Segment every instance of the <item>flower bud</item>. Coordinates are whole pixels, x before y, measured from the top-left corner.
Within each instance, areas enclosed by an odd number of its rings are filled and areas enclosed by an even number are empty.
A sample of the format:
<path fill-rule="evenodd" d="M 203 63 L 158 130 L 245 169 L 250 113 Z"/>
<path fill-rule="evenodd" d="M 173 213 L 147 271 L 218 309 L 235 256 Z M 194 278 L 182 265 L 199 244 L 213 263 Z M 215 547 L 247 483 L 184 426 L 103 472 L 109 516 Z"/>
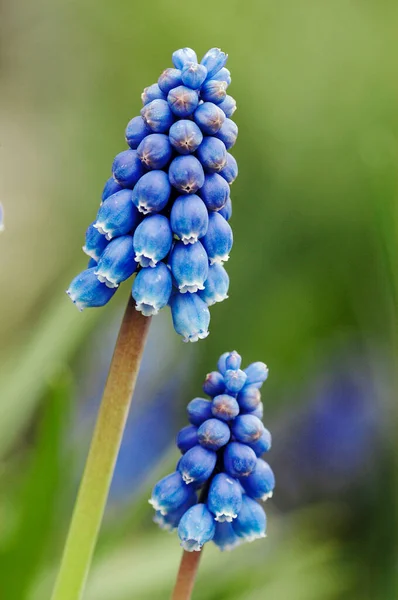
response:
<path fill-rule="evenodd" d="M 232 433 L 237 441 L 248 444 L 258 441 L 261 437 L 264 431 L 264 426 L 260 419 L 255 416 L 248 414 L 240 415 L 233 421 L 232 427 Z"/>
<path fill-rule="evenodd" d="M 170 250 L 172 243 L 172 232 L 170 227 L 169 220 L 165 216 L 156 214 L 145 218 L 136 229 L 133 238 L 135 253 L 135 261 L 139 263 L 141 267 L 155 267 L 157 263 L 167 256 Z"/>
<path fill-rule="evenodd" d="M 169 179 L 171 184 L 182 193 L 189 194 L 193 194 L 204 185 L 204 174 L 202 166 L 198 159 L 193 156 L 189 155 L 187 156 L 177 156 L 171 163 L 169 169 Z"/>
<path fill-rule="evenodd" d="M 200 551 L 204 544 L 213 538 L 215 531 L 215 523 L 212 515 L 205 504 L 200 503 L 193 506 L 182 516 L 178 528 L 178 535 L 181 541 L 181 545 L 183 549 L 190 552 L 195 551 Z"/>
<path fill-rule="evenodd" d="M 214 477 L 210 485 L 207 503 L 209 509 L 215 516 L 215 520 L 219 522 L 231 522 L 237 517 L 242 505 L 242 493 L 241 488 L 238 482 L 224 473 L 220 473 Z"/>
<path fill-rule="evenodd" d="M 182 75 L 181 70 L 173 68 L 168 68 L 163 71 L 158 80 L 158 84 L 161 91 L 166 95 L 167 95 L 170 90 L 182 84 L 182 80 L 181 75 Z"/>
<path fill-rule="evenodd" d="M 172 61 L 175 68 L 182 70 L 185 65 L 190 62 L 197 63 L 197 56 L 194 50 L 190 48 L 186 47 L 175 51 L 172 55 Z"/>
<path fill-rule="evenodd" d="M 197 430 L 197 437 L 200 445 L 205 448 L 216 451 L 227 444 L 229 441 L 231 433 L 227 424 L 215 418 L 211 418 L 202 423 Z"/>
<path fill-rule="evenodd" d="M 217 212 L 212 212 L 209 216 L 209 223 L 207 233 L 202 239 L 203 245 L 208 255 L 211 265 L 215 263 L 223 264 L 225 262 L 229 259 L 229 253 L 232 247 L 233 239 L 232 229 L 226 220 Z"/>
<path fill-rule="evenodd" d="M 229 551 L 233 549 L 237 546 L 242 542 L 241 538 L 236 534 L 231 524 L 227 522 L 217 522 L 216 524 L 214 538 L 213 536 L 213 541 L 218 547 L 222 551 Z"/>
<path fill-rule="evenodd" d="M 218 371 L 214 371 L 207 374 L 205 380 L 203 384 L 203 389 L 204 393 L 212 397 L 219 395 L 224 393 L 225 389 L 225 385 L 223 377 Z"/>
<path fill-rule="evenodd" d="M 238 128 L 234 121 L 228 118 L 227 118 L 220 129 L 215 135 L 219 139 L 223 142 L 227 150 L 234 146 L 236 142 L 238 134 Z"/>
<path fill-rule="evenodd" d="M 217 364 L 217 367 L 219 371 L 223 376 L 227 370 L 226 364 L 226 360 L 230 353 L 231 352 L 224 352 L 220 357 Z"/>
<path fill-rule="evenodd" d="M 107 246 L 98 262 L 95 272 L 100 282 L 106 284 L 109 288 L 117 287 L 123 281 L 129 278 L 136 270 L 137 266 L 134 260 L 134 249 L 132 236 L 128 235 L 118 237 L 112 240 Z"/>
<path fill-rule="evenodd" d="M 98 211 L 96 221 L 93 226 L 110 241 L 114 237 L 128 234 L 136 227 L 139 221 L 139 214 L 136 208 L 132 202 L 133 191 L 124 189 L 108 197 L 101 205 Z"/>
<path fill-rule="evenodd" d="M 226 447 L 224 453 L 224 467 L 226 472 L 233 477 L 245 477 L 251 474 L 255 470 L 257 458 L 255 452 L 248 445 L 236 442 L 231 442 Z"/>
<path fill-rule="evenodd" d="M 226 164 L 222 170 L 220 171 L 220 175 L 231 185 L 235 180 L 238 174 L 238 168 L 237 163 L 235 159 L 232 155 L 227 152 Z"/>
<path fill-rule="evenodd" d="M 150 134 L 142 140 L 137 149 L 137 153 L 142 163 L 149 169 L 161 169 L 167 165 L 171 158 L 172 154 L 172 149 L 167 135 L 163 134 Z"/>
<path fill-rule="evenodd" d="M 231 74 L 229 70 L 225 67 L 221 69 L 215 74 L 211 77 L 212 80 L 225 81 L 229 87 L 230 83 L 231 85 Z"/>
<path fill-rule="evenodd" d="M 205 421 L 212 418 L 212 406 L 211 402 L 203 398 L 197 397 L 190 401 L 187 407 L 188 419 L 192 425 L 199 426 Z"/>
<path fill-rule="evenodd" d="M 213 398 L 212 407 L 212 414 L 216 417 L 220 419 L 225 421 L 229 421 L 235 418 L 239 413 L 239 406 L 235 398 L 229 395 L 225 394 L 221 394 Z"/>
<path fill-rule="evenodd" d="M 132 200 L 135 205 L 142 214 L 146 215 L 152 212 L 159 212 L 167 205 L 171 192 L 171 188 L 167 173 L 160 170 L 155 170 L 149 172 L 142 176 L 136 185 L 132 193 Z"/>
<path fill-rule="evenodd" d="M 210 137 L 205 137 L 202 143 L 197 150 L 197 155 L 205 170 L 211 173 L 221 171 L 226 166 L 227 158 L 227 152 L 224 143 L 220 140 L 214 137 L 208 136 Z"/>
<path fill-rule="evenodd" d="M 183 119 L 175 122 L 171 127 L 169 131 L 169 138 L 172 145 L 179 153 L 184 155 L 192 153 L 199 147 L 203 139 L 202 133 L 198 126 L 192 121 Z"/>
<path fill-rule="evenodd" d="M 237 518 L 233 522 L 232 526 L 236 534 L 247 542 L 253 541 L 257 539 L 265 537 L 266 527 L 266 516 L 262 506 L 245 494 L 242 499 L 242 506 Z"/>
<path fill-rule="evenodd" d="M 212 474 L 216 464 L 217 456 L 215 452 L 207 449 L 199 445 L 197 445 L 188 450 L 181 458 L 179 462 L 178 469 L 181 474 L 183 481 L 187 484 L 195 483 L 195 485 L 203 484 Z"/>
<path fill-rule="evenodd" d="M 208 260 L 207 255 L 200 241 L 195 243 L 186 245 L 181 242 L 177 242 L 174 246 L 169 259 L 169 264 L 180 291 L 183 294 L 187 292 L 194 293 L 204 288 L 204 283 L 207 278 L 208 272 Z"/>
<path fill-rule="evenodd" d="M 227 201 L 230 191 L 229 186 L 225 179 L 217 173 L 213 173 L 209 174 L 206 174 L 204 184 L 200 190 L 200 195 L 204 202 L 208 210 L 217 211 L 223 208 Z"/>
<path fill-rule="evenodd" d="M 198 105 L 199 99 L 198 92 L 182 85 L 180 85 L 170 90 L 167 97 L 167 101 L 171 110 L 177 117 L 182 118 L 188 117 L 194 112 Z"/>
<path fill-rule="evenodd" d="M 123 185 L 122 187 L 112 176 L 106 181 L 102 194 L 102 202 L 103 202 L 110 196 L 123 189 Z"/>
<path fill-rule="evenodd" d="M 127 143 L 131 149 L 136 149 L 145 137 L 151 133 L 151 131 L 146 124 L 142 117 L 143 116 L 137 116 L 132 119 L 128 122 L 125 132 L 125 138 Z"/>
<path fill-rule="evenodd" d="M 160 100 L 166 100 L 166 94 L 164 94 L 157 83 L 156 83 L 149 86 L 144 89 L 141 95 L 142 102 L 144 106 L 154 100 L 162 99 Z"/>
<path fill-rule="evenodd" d="M 218 105 L 222 103 L 226 97 L 226 91 L 228 86 L 225 81 L 207 80 L 203 85 L 201 89 L 201 98 L 206 102 L 212 102 Z"/>
<path fill-rule="evenodd" d="M 228 59 L 228 55 L 223 52 L 218 48 L 212 48 L 205 54 L 201 61 L 201 62 L 206 68 L 208 72 L 208 79 L 210 79 L 224 67 Z"/>
<path fill-rule="evenodd" d="M 175 510 L 171 511 L 164 515 L 160 511 L 156 511 L 153 521 L 158 524 L 160 528 L 170 532 L 177 528 L 182 517 L 187 510 L 197 503 L 197 498 L 195 493 L 192 489 L 192 493 L 188 500 Z"/>
<path fill-rule="evenodd" d="M 232 351 L 226 356 L 225 363 L 226 370 L 236 370 L 240 369 L 242 358 L 237 351 Z"/>
<path fill-rule="evenodd" d="M 269 371 L 267 366 L 262 362 L 256 362 L 248 366 L 245 370 L 247 376 L 246 385 L 251 385 L 260 388 L 265 380 L 268 378 Z"/>
<path fill-rule="evenodd" d="M 132 289 L 132 295 L 136 303 L 136 309 L 145 316 L 150 316 L 155 315 L 168 304 L 172 289 L 172 278 L 169 270 L 164 263 L 160 262 L 154 267 L 149 267 L 141 269 L 134 281 Z"/>
<path fill-rule="evenodd" d="M 112 169 L 113 176 L 118 183 L 123 186 L 132 188 L 143 174 L 144 170 L 141 161 L 140 161 L 136 150 L 126 150 L 120 153 L 114 158 Z"/>
<path fill-rule="evenodd" d="M 213 135 L 219 131 L 225 120 L 225 114 L 217 105 L 211 102 L 205 102 L 198 106 L 193 115 L 195 123 L 199 126 L 203 133 L 207 135 Z"/>
<path fill-rule="evenodd" d="M 185 64 L 182 70 L 182 83 L 186 86 L 190 88 L 195 90 L 201 87 L 205 80 L 207 76 L 207 70 L 205 66 L 194 62 L 190 62 Z"/>
<path fill-rule="evenodd" d="M 232 393 L 238 393 L 243 387 L 246 381 L 247 377 L 246 373 L 239 369 L 228 369 L 225 374 L 224 378 L 227 390 Z"/>
<path fill-rule="evenodd" d="M 220 109 L 224 112 L 225 116 L 228 118 L 232 117 L 237 107 L 235 99 L 231 96 L 230 95 L 226 95 L 225 99 L 218 105 Z"/>
<path fill-rule="evenodd" d="M 261 394 L 258 388 L 253 386 L 245 386 L 239 393 L 237 399 L 242 412 L 249 413 L 255 410 L 259 406 L 261 399 Z"/>
<path fill-rule="evenodd" d="M 93 258 L 96 262 L 98 261 L 109 242 L 94 226 L 95 222 L 94 222 L 86 229 L 85 244 L 83 247 L 83 251 L 89 256 Z"/>
<path fill-rule="evenodd" d="M 171 209 L 170 222 L 172 230 L 181 240 L 183 244 L 193 244 L 206 234 L 208 226 L 208 213 L 205 204 L 197 195 L 191 194 L 180 196 L 176 199 Z"/>
<path fill-rule="evenodd" d="M 253 499 L 265 501 L 272 496 L 275 485 L 275 479 L 274 474 L 270 466 L 262 459 L 258 458 L 255 469 L 248 477 L 244 478 L 241 482 L 247 494 Z"/>
<path fill-rule="evenodd" d="M 205 301 L 208 306 L 212 306 L 214 303 L 225 301 L 228 297 L 229 281 L 229 277 L 223 266 L 219 264 L 209 265 L 208 276 L 204 284 L 204 290 L 199 291 L 199 296 Z"/>
<path fill-rule="evenodd" d="M 258 458 L 270 450 L 272 442 L 271 434 L 265 427 L 261 436 L 257 441 L 251 442 L 248 444 L 255 453 Z"/>
<path fill-rule="evenodd" d="M 229 221 L 232 216 L 232 202 L 230 197 L 229 196 L 224 206 L 219 210 L 219 214 L 227 221 Z"/>
<path fill-rule="evenodd" d="M 193 425 L 189 425 L 182 428 L 177 435 L 176 440 L 177 447 L 178 447 L 182 454 L 185 454 L 188 450 L 194 446 L 198 445 L 198 437 L 197 433 L 198 429 Z"/>
<path fill-rule="evenodd" d="M 98 307 L 103 306 L 109 301 L 116 291 L 117 288 L 110 288 L 99 281 L 95 274 L 96 267 L 94 267 L 84 271 L 74 278 L 66 292 L 76 306 L 81 312 L 84 308 L 93 307 Z"/>
<path fill-rule="evenodd" d="M 185 484 L 179 471 L 177 471 L 160 480 L 153 488 L 151 499 L 148 501 L 152 506 L 163 515 L 176 510 L 181 506 L 192 498 L 193 488 Z"/>
<path fill-rule="evenodd" d="M 163 133 L 167 132 L 174 121 L 174 117 L 167 101 L 160 99 L 155 99 L 144 106 L 141 110 L 141 115 L 149 128 L 154 132 L 159 133 Z"/>
<path fill-rule="evenodd" d="M 183 340 L 186 342 L 190 341 L 195 343 L 199 339 L 204 339 L 209 334 L 208 330 L 210 319 L 210 314 L 206 303 L 196 294 L 185 294 L 177 293 L 171 297 L 170 303 L 174 328 L 179 335 L 183 336 Z"/>

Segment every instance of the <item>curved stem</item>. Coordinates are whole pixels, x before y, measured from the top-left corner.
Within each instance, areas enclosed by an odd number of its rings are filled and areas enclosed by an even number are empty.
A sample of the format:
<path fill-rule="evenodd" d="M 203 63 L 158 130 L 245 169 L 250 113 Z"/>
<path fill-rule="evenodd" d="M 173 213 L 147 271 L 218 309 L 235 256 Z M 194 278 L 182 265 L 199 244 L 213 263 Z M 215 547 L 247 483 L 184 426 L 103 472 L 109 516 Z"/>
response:
<path fill-rule="evenodd" d="M 184 551 L 182 557 L 176 582 L 172 597 L 172 600 L 190 600 L 193 590 L 196 576 L 202 552 L 203 551 L 191 552 Z"/>
<path fill-rule="evenodd" d="M 82 595 L 107 500 L 110 484 L 126 421 L 145 343 L 151 319 L 143 316 L 135 308 L 131 298 L 126 308 L 116 344 L 87 460 L 73 514 L 59 572 L 51 600 L 79 600 Z"/>

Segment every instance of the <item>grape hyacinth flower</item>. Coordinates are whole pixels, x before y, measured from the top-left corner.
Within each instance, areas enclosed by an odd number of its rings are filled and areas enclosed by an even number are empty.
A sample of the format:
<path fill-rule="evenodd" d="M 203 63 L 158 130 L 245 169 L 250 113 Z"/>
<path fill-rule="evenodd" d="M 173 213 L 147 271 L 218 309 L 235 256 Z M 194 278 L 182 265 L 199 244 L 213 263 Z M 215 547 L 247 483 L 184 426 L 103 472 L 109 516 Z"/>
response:
<path fill-rule="evenodd" d="M 184 48 L 173 52 L 172 59 L 173 66 L 165 69 L 156 82 L 145 88 L 141 96 L 143 105 L 139 115 L 132 118 L 127 125 L 124 135 L 129 148 L 117 154 L 112 165 L 112 175 L 105 184 L 96 218 L 87 230 L 83 250 L 90 258 L 89 268 L 74 279 L 67 293 L 78 308 L 102 306 L 108 302 L 121 283 L 135 274 L 132 291 L 135 308 L 145 316 L 155 315 L 166 306 L 170 306 L 175 331 L 186 341 L 194 342 L 207 336 L 210 319 L 209 307 L 228 298 L 229 278 L 223 264 L 228 260 L 233 241 L 232 230 L 229 223 L 232 213 L 230 187 L 237 175 L 237 163 L 229 152 L 236 141 L 238 128 L 231 118 L 237 103 L 227 92 L 232 77 L 225 66 L 228 56 L 218 48 L 209 49 L 200 62 L 192 49 Z"/>
<path fill-rule="evenodd" d="M 202 389 L 211 399 L 196 397 L 188 404 L 187 411 L 190 424 L 180 430 L 175 441 L 182 455 L 175 472 L 167 476 L 155 485 L 150 502 L 157 512 L 153 520 L 166 530 L 176 529 L 182 546 L 187 552 L 200 551 L 206 542 L 212 541 L 222 550 L 229 550 L 244 542 L 266 537 L 266 515 L 259 501 L 265 501 L 272 496 L 275 480 L 271 467 L 260 456 L 271 448 L 270 434 L 256 413 L 261 402 L 260 388 L 268 376 L 268 369 L 263 362 L 254 363 L 241 370 L 241 357 L 236 351 L 222 354 L 218 362 L 218 370 L 207 375 Z"/>

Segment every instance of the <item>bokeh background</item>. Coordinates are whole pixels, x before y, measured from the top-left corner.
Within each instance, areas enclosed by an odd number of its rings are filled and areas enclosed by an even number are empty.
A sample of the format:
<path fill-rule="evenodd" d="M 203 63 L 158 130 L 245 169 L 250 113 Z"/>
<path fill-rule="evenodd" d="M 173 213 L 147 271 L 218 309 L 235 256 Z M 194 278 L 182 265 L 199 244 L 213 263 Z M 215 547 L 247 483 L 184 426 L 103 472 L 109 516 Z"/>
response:
<path fill-rule="evenodd" d="M 172 330 L 169 311 L 154 319 L 86 594 L 85 600 L 162 600 L 170 593 L 181 553 L 176 536 L 157 530 L 146 498 L 155 480 L 170 471 L 177 456 L 172 439 L 185 421 L 185 404 L 201 391 L 201 381 L 223 351 L 237 349 L 246 363 L 261 359 L 270 366 L 270 378 L 264 387 L 265 421 L 275 440 L 269 458 L 277 477 L 277 491 L 268 505 L 268 538 L 223 554 L 213 547 L 206 547 L 194 596 L 195 600 L 392 600 L 398 598 L 397 350 L 396 329 L 398 280 L 397 251 L 398 81 L 396 75 L 398 6 L 394 0 L 229 0 L 190 2 L 155 0 L 147 4 L 124 0 L 4 0 L 1 21 L 1 200 L 4 206 L 6 231 L 0 235 L 0 597 L 5 600 L 42 600 L 49 597 L 129 286 L 125 284 L 108 307 L 79 314 L 63 292 L 71 279 L 87 262 L 81 250 L 86 226 L 93 220 L 114 154 L 124 149 L 124 127 L 140 110 L 140 92 L 171 64 L 171 51 L 188 44 L 201 55 L 215 45 L 228 52 L 240 135 L 234 151 L 241 172 L 232 189 L 235 243 L 228 268 L 231 279 L 230 300 L 212 309 L 211 336 L 197 344 L 185 346 Z"/>

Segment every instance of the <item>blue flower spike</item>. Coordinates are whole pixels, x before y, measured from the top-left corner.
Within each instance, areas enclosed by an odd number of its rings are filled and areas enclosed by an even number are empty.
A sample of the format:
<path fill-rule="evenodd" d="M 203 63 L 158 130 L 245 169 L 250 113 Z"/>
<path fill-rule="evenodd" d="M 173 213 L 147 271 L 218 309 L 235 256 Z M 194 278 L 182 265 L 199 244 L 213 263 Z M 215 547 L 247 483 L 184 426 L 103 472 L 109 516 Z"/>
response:
<path fill-rule="evenodd" d="M 83 250 L 90 258 L 87 269 L 72 281 L 68 293 L 78 308 L 104 306 L 123 282 L 133 276 L 131 292 L 137 310 L 147 317 L 155 315 L 164 307 L 169 306 L 175 331 L 187 342 L 195 342 L 208 336 L 210 319 L 209 307 L 228 298 L 229 277 L 222 264 L 228 260 L 232 244 L 232 230 L 228 222 L 232 213 L 230 186 L 238 174 L 237 163 L 229 151 L 236 142 L 238 128 L 231 118 L 237 103 L 227 92 L 231 79 L 230 71 L 226 68 L 227 54 L 218 48 L 212 48 L 200 59 L 192 48 L 185 47 L 174 51 L 171 63 L 161 74 L 157 82 L 147 86 L 141 95 L 142 107 L 128 122 L 124 133 L 127 148 L 120 151 L 113 160 L 111 174 L 102 191 L 100 206 L 95 220 L 87 229 Z M 235 397 L 241 393 L 242 373 L 234 369 L 224 380 L 224 373 L 219 374 L 223 384 L 217 384 L 217 392 L 209 379 L 206 391 L 213 397 L 226 393 L 232 397 L 235 410 L 240 408 Z M 245 374 L 255 388 L 260 386 L 263 373 Z M 173 520 L 163 525 L 174 526 Z M 207 419 L 213 418 L 211 411 Z"/>
<path fill-rule="evenodd" d="M 177 464 L 177 472 L 164 478 L 155 487 L 150 501 L 156 511 L 154 520 L 162 528 L 170 530 L 176 529 L 183 549 L 190 551 L 200 550 L 206 542 L 213 541 L 220 550 L 230 550 L 243 543 L 265 537 L 266 527 L 266 515 L 260 503 L 272 497 L 275 484 L 275 479 L 272 469 L 260 456 L 271 447 L 271 437 L 258 415 L 251 414 L 262 406 L 259 386 L 265 379 L 268 370 L 263 363 L 253 363 L 246 368 L 242 368 L 242 359 L 237 351 L 223 353 L 217 364 L 218 370 L 208 374 L 203 385 L 204 392 L 210 397 L 210 401 L 199 397 L 195 398 L 188 404 L 187 411 L 190 424 L 178 432 L 176 443 L 182 455 Z M 232 393 L 231 382 L 239 381 L 240 392 Z M 190 490 L 186 495 L 181 492 L 181 484 Z"/>

